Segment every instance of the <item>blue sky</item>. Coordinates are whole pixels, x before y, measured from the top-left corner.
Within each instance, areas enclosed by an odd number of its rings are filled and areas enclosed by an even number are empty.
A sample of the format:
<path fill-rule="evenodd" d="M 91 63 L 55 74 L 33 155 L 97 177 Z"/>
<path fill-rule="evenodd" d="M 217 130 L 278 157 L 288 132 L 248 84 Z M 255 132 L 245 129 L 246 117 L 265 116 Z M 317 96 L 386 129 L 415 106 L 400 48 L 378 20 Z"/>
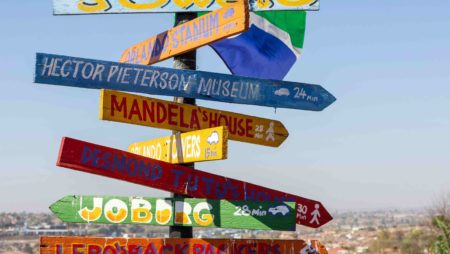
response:
<path fill-rule="evenodd" d="M 321 201 L 329 211 L 364 209 L 413 208 L 429 205 L 435 197 L 450 190 L 450 70 L 450 32 L 449 1 L 435 0 L 426 1 L 323 1 L 320 11 L 308 13 L 306 39 L 302 56 L 289 73 L 286 80 L 320 84 L 337 97 L 337 101 L 322 112 L 313 112 L 238 105 L 215 102 L 198 101 L 198 105 L 281 120 L 291 133 L 286 142 L 278 149 L 236 142 L 229 144 L 229 159 L 225 161 L 197 163 L 197 168 L 210 172 L 247 181 Z M 65 136 L 122 149 L 134 142 L 169 135 L 168 131 L 98 120 L 98 91 L 82 89 L 33 84 L 35 52 L 42 52 L 117 61 L 124 49 L 171 27 L 173 23 L 173 14 L 148 14 L 69 16 L 52 16 L 51 0 L 25 1 L 3 0 L 0 18 L 0 118 L 0 211 L 48 211 L 47 207 L 61 197 L 71 194 L 159 196 L 168 196 L 168 193 L 132 184 L 82 173 L 55 166 L 60 139 Z M 204 47 L 198 51 L 198 69 L 207 71 L 229 73 L 224 65 L 210 48 Z M 156 65 L 171 67 L 172 63 L 170 59 Z"/>

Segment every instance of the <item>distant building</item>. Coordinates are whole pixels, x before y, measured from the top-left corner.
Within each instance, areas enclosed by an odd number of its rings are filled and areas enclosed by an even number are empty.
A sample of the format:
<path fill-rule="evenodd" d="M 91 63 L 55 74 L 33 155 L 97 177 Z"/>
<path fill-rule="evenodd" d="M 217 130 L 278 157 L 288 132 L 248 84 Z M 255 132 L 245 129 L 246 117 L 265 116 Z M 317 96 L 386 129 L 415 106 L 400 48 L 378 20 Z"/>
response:
<path fill-rule="evenodd" d="M 67 227 L 66 225 L 60 225 L 52 226 L 45 224 L 45 223 L 38 226 L 28 226 L 26 222 L 24 225 L 23 232 L 24 235 L 35 235 L 39 236 L 44 235 L 66 235 L 70 232 Z"/>

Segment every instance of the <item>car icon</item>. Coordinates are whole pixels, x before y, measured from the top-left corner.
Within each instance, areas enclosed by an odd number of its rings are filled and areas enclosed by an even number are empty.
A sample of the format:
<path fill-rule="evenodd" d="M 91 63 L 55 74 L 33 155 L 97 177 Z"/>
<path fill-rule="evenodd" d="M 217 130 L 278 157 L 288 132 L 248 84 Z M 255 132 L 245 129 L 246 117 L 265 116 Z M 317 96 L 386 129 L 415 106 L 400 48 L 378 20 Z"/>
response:
<path fill-rule="evenodd" d="M 271 215 L 277 215 L 279 213 L 284 216 L 285 215 L 289 213 L 289 209 L 288 207 L 284 205 L 282 205 L 278 206 L 269 208 L 268 212 L 273 214 Z"/>
<path fill-rule="evenodd" d="M 274 93 L 275 95 L 280 96 L 289 96 L 290 94 L 289 90 L 286 88 L 281 88 L 277 90 Z"/>

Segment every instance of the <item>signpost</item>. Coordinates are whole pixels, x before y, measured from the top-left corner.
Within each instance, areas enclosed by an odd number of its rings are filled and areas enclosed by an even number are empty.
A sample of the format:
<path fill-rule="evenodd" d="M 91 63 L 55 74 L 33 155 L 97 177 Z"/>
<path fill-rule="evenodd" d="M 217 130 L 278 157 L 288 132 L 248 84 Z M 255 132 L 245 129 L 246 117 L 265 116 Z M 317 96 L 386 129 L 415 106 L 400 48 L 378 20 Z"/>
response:
<path fill-rule="evenodd" d="M 149 65 L 200 47 L 221 39 L 246 31 L 249 27 L 249 16 L 248 5 L 245 0 L 240 0 L 235 3 L 221 8 L 179 25 L 126 49 L 121 56 L 120 62 Z"/>
<path fill-rule="evenodd" d="M 335 97 L 319 85 L 314 85 L 294 82 L 259 79 L 230 75 L 191 70 L 184 70 L 123 63 L 111 62 L 49 54 L 37 53 L 36 58 L 35 82 L 38 83 L 96 89 L 109 89 L 150 94 L 192 98 L 232 103 L 256 105 L 279 108 L 288 108 L 317 111 L 321 111 L 335 101 Z"/>
<path fill-rule="evenodd" d="M 89 14 L 105 14 L 128 13 L 149 13 L 172 12 L 189 12 L 212 11 L 228 5 L 237 1 L 223 0 L 208 0 L 204 1 L 200 0 L 158 0 L 140 3 L 134 0 L 86 0 L 82 1 L 68 0 L 53 0 L 53 5 L 54 15 Z M 319 0 L 269 0 L 264 1 L 258 0 L 249 0 L 249 7 L 251 11 L 280 10 L 310 10 L 312 11 L 319 10 Z"/>
<path fill-rule="evenodd" d="M 99 119 L 106 120 L 172 130 L 181 131 L 190 131 L 204 129 L 219 126 L 227 126 L 229 139 L 266 146 L 277 147 L 288 137 L 288 133 L 283 124 L 279 121 L 212 109 L 196 106 L 177 103 L 109 90 L 101 90 L 100 105 Z"/>
<path fill-rule="evenodd" d="M 145 253 L 172 253 L 195 254 L 257 254 L 299 254 L 316 253 L 314 252 L 306 252 L 311 250 L 310 246 L 303 240 L 287 240 L 267 239 L 263 240 L 249 239 L 204 239 L 192 238 L 188 239 L 164 238 L 110 238 L 88 237 L 40 237 L 40 254 L 69 254 L 126 253 L 134 254 Z M 326 254 L 321 251 L 320 254 Z"/>
<path fill-rule="evenodd" d="M 160 138 L 131 144 L 128 148 L 128 152 L 144 156 L 150 158 L 174 164 L 207 161 L 227 159 L 228 148 L 228 132 L 226 128 L 222 126 L 220 127 L 212 128 L 178 134 L 172 135 L 168 137 Z"/>
<path fill-rule="evenodd" d="M 196 198 L 219 199 L 243 201 L 287 201 L 296 202 L 296 223 L 306 226 L 317 228 L 332 220 L 331 216 L 320 202 L 253 184 L 193 169 L 185 166 L 166 163 L 123 151 L 78 140 L 65 137 L 62 141 L 57 163 L 58 166 L 126 181 Z"/>
<path fill-rule="evenodd" d="M 91 196 L 66 196 L 50 206 L 51 211 L 64 222 L 79 223 L 112 224 L 133 224 L 163 226 L 182 226 L 251 229 L 295 231 L 295 202 L 270 202 L 236 201 L 202 199 L 182 198 L 158 198 Z"/>
<path fill-rule="evenodd" d="M 192 226 L 209 227 L 275 230 L 295 230 L 296 224 L 317 228 L 333 219 L 320 202 L 276 190 L 194 169 L 194 162 L 223 159 L 227 158 L 227 139 L 274 147 L 278 147 L 289 135 L 281 122 L 273 120 L 195 106 L 196 99 L 281 108 L 320 111 L 336 101 L 335 97 L 319 85 L 260 79 L 197 71 L 195 49 L 221 39 L 244 32 L 249 28 L 249 11 L 296 10 L 319 10 L 319 0 L 222 0 L 53 0 L 54 15 L 175 12 L 175 27 L 125 49 L 120 59 L 120 63 L 41 53 L 36 54 L 35 83 L 101 89 L 100 104 L 100 119 L 173 130 L 173 136 L 131 144 L 128 152 L 69 138 L 63 138 L 57 162 L 58 166 L 117 179 L 172 192 L 172 198 L 119 197 L 115 196 L 66 196 L 49 207 L 63 221 L 73 223 L 130 224 L 169 226 L 169 239 L 64 237 L 41 237 L 40 253 L 76 254 L 123 253 L 137 254 L 146 253 L 175 253 L 192 254 L 225 253 L 233 254 L 250 253 L 327 254 L 325 247 L 318 240 L 307 243 L 301 240 L 199 239 L 192 238 Z M 174 102 L 159 100 L 112 90 L 170 96 L 174 96 Z M 174 56 L 174 69 L 146 66 L 167 59 Z M 198 17 L 198 11 L 213 11 Z"/>

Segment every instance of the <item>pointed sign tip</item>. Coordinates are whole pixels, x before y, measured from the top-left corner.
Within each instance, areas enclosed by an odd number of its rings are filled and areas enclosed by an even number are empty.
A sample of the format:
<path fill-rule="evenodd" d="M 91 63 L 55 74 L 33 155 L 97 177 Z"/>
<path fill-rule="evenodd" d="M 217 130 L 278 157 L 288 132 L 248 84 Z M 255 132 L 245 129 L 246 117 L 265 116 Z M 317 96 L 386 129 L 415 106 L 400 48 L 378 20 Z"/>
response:
<path fill-rule="evenodd" d="M 53 203 L 48 207 L 49 209 L 53 214 L 57 215 L 57 208 L 56 210 L 57 203 L 60 201 L 57 201 Z"/>
<path fill-rule="evenodd" d="M 326 108 L 327 108 L 337 100 L 337 98 L 333 96 L 333 95 L 329 93 L 325 98 L 324 102 L 321 105 L 316 111 L 322 111 Z"/>

